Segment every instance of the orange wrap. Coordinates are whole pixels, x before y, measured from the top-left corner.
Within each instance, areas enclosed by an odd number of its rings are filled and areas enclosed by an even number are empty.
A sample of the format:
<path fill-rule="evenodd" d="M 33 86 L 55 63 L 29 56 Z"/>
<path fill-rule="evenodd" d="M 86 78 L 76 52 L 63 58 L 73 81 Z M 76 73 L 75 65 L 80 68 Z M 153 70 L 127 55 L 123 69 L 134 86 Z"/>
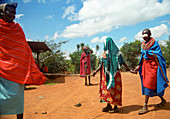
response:
<path fill-rule="evenodd" d="M 22 84 L 30 84 L 39 85 L 44 83 L 46 79 L 46 78 L 39 70 L 36 65 L 33 57 L 32 52 L 25 38 L 25 35 L 21 27 L 18 23 L 12 22 L 14 23 L 7 23 L 0 19 L 0 77 L 4 78 L 11 81 Z"/>

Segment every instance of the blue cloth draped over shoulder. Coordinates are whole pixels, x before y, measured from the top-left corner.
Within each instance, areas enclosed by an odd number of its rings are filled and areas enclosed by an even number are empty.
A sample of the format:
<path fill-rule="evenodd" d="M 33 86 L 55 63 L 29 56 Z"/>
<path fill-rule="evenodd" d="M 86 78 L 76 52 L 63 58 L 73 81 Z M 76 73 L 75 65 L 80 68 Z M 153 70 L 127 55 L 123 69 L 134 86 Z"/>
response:
<path fill-rule="evenodd" d="M 109 37 L 105 39 L 104 42 L 104 53 L 106 53 L 106 58 L 102 58 L 102 60 L 104 67 L 104 73 L 106 77 L 107 89 L 110 89 L 112 86 L 114 89 L 115 83 L 114 77 L 118 69 L 119 71 L 120 67 L 124 62 L 123 58 L 118 48 L 112 39 L 113 38 L 109 38 Z"/>
<path fill-rule="evenodd" d="M 168 85 L 165 80 L 164 77 L 165 75 L 165 77 L 167 81 L 168 82 L 169 82 L 166 74 L 166 62 L 162 54 L 161 49 L 157 41 L 155 41 L 155 43 L 147 50 L 143 50 L 141 47 L 141 57 L 139 63 L 140 65 L 142 61 L 142 58 L 148 59 L 148 55 L 157 55 L 160 66 L 160 68 L 158 64 L 157 75 L 157 94 L 158 94 L 164 91 L 166 87 L 167 89 Z M 141 77 L 142 69 L 142 65 L 139 70 L 139 73 L 141 78 L 142 90 L 142 95 L 144 92 L 144 88 L 142 82 L 142 75 Z M 164 76 L 163 75 L 161 71 L 161 68 L 164 74 Z"/>

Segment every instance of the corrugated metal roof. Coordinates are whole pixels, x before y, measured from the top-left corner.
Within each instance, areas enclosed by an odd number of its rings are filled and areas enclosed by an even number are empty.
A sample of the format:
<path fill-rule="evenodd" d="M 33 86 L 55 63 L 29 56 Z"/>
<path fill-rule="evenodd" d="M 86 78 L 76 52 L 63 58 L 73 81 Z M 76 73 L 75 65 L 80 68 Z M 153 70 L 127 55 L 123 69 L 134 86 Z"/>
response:
<path fill-rule="evenodd" d="M 45 42 L 31 41 L 27 41 L 27 42 L 32 50 L 32 52 L 37 52 L 41 53 L 42 52 L 51 51 L 51 50 L 45 43 Z"/>

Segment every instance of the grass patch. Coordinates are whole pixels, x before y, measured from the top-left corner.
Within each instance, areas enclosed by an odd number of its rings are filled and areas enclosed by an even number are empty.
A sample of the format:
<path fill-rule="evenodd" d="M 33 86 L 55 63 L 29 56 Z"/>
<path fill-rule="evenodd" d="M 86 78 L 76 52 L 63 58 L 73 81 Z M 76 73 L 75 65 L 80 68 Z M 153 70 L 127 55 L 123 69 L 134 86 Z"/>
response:
<path fill-rule="evenodd" d="M 54 85 L 59 83 L 44 83 L 44 85 Z"/>

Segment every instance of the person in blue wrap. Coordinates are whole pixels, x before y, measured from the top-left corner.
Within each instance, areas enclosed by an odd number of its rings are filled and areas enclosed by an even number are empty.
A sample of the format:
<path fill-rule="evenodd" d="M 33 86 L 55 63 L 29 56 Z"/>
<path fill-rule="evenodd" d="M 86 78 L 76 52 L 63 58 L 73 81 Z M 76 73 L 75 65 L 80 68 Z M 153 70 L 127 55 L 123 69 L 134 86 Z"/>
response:
<path fill-rule="evenodd" d="M 148 29 L 144 29 L 142 33 L 142 36 L 144 40 L 141 45 L 141 57 L 138 65 L 132 73 L 137 73 L 138 70 L 140 75 L 141 81 L 142 91 L 142 95 L 145 95 L 145 102 L 143 108 L 139 110 L 138 114 L 143 114 L 148 112 L 149 111 L 148 108 L 147 104 L 148 104 L 149 97 L 158 96 L 160 97 L 161 101 L 162 102 L 156 105 L 159 107 L 161 107 L 165 105 L 166 101 L 163 97 L 165 90 L 168 86 L 168 81 L 169 83 L 166 73 L 166 62 L 162 54 L 161 48 L 160 47 L 157 41 L 151 37 L 151 31 Z"/>

